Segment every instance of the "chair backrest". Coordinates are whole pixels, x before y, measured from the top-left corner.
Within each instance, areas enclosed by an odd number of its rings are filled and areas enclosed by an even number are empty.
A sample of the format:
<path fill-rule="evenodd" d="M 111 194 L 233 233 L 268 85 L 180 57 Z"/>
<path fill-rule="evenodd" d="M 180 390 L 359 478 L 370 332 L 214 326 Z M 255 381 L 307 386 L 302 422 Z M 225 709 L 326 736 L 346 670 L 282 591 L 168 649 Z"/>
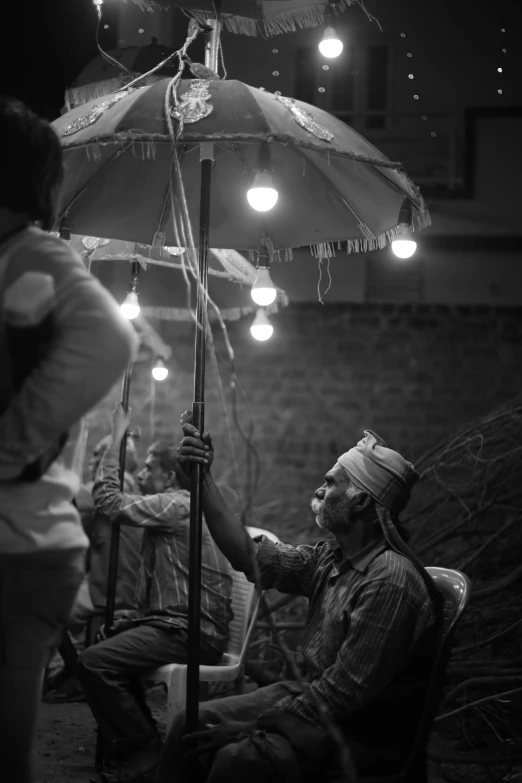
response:
<path fill-rule="evenodd" d="M 246 529 L 250 536 L 253 538 L 263 535 L 265 536 L 275 543 L 279 542 L 280 540 L 275 534 L 270 531 L 256 527 L 250 526 L 246 526 Z"/>
<path fill-rule="evenodd" d="M 470 600 L 471 590 L 471 584 L 469 578 L 463 573 L 452 569 L 437 567 L 428 567 L 426 570 L 435 582 L 437 589 L 444 599 L 442 628 L 440 632 L 437 656 L 435 660 L 416 736 L 412 746 L 404 772 L 418 763 L 419 755 L 425 752 L 432 726 L 442 695 L 447 667 L 451 653 L 452 644 L 457 624 Z"/>
<path fill-rule="evenodd" d="M 235 656 L 241 656 L 247 635 L 250 619 L 252 614 L 256 609 L 259 596 L 257 595 L 254 584 L 248 581 L 243 573 L 231 570 L 232 580 L 231 602 L 233 614 L 233 618 L 230 622 L 229 627 L 229 641 L 227 649 L 228 653 Z"/>
<path fill-rule="evenodd" d="M 229 643 L 227 649 L 227 653 L 234 656 L 239 656 L 242 663 L 255 621 L 260 596 L 256 591 L 254 584 L 249 582 L 243 573 L 230 569 L 233 581 L 231 594 L 233 617 L 229 625 Z M 280 540 L 270 531 L 255 527 L 245 527 L 252 539 L 263 534 L 275 542 Z"/>

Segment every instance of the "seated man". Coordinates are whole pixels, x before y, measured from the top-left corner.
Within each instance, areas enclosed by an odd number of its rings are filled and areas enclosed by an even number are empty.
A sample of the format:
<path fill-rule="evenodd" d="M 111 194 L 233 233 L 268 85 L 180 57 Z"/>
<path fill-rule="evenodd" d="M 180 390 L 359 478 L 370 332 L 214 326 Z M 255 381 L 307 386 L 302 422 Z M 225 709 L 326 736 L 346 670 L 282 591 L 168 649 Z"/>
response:
<path fill-rule="evenodd" d="M 310 503 L 318 525 L 333 537 L 327 541 L 295 547 L 261 537 L 253 540 L 223 502 L 209 470 L 214 454 L 209 433 L 199 436 L 186 413 L 183 420 L 184 437 L 177 457 L 185 468 L 198 461 L 206 466 L 202 506 L 211 535 L 233 566 L 265 589 L 272 588 L 309 598 L 309 610 L 302 649 L 308 680 L 285 681 L 264 687 L 255 692 L 200 704 L 200 731 L 185 736 L 185 714 L 176 717 L 164 748 L 156 783 L 176 783 L 201 779 L 202 767 L 210 772 L 209 780 L 268 779 L 257 774 L 274 755 L 273 737 L 277 739 L 280 755 L 276 764 L 287 770 L 285 780 L 350 780 L 350 772 L 378 773 L 399 768 L 412 743 L 433 662 L 437 636 L 438 598 L 433 583 L 399 534 L 397 515 L 405 506 L 418 476 L 412 465 L 369 430 L 357 445 L 338 458 Z"/>
<path fill-rule="evenodd" d="M 111 758 L 112 779 L 129 781 L 147 772 L 156 765 L 161 743 L 156 727 L 146 703 L 140 677 L 149 670 L 168 663 L 187 663 L 189 520 L 189 493 L 180 487 L 178 476 L 183 475 L 173 447 L 158 443 L 150 447 L 144 467 L 136 477 L 140 494 L 121 493 L 118 478 L 118 458 L 120 443 L 129 425 L 129 417 L 119 405 L 114 414 L 111 442 L 101 461 L 93 488 L 95 509 L 112 521 L 144 530 L 138 589 L 139 617 L 116 621 L 112 637 L 86 649 L 79 657 L 78 674 L 88 702 L 102 735 L 107 756 Z M 200 663 L 213 665 L 219 661 L 227 645 L 229 623 L 232 617 L 230 568 L 203 524 L 201 639 Z"/>

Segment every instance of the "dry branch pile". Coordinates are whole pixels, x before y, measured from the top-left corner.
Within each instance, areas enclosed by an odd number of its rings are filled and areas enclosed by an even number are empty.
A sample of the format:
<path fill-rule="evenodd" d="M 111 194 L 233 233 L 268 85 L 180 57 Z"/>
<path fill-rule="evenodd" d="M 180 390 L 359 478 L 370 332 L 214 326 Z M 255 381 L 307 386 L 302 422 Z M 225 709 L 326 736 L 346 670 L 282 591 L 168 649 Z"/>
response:
<path fill-rule="evenodd" d="M 472 579 L 472 596 L 470 605 L 460 624 L 449 669 L 449 681 L 436 726 L 439 741 L 431 755 L 441 761 L 462 762 L 473 761 L 488 765 L 501 761 L 522 762 L 522 511 L 522 397 L 459 431 L 453 439 L 426 453 L 415 465 L 422 475 L 406 517 L 412 536 L 411 545 L 426 565 L 451 567 L 465 572 Z"/>

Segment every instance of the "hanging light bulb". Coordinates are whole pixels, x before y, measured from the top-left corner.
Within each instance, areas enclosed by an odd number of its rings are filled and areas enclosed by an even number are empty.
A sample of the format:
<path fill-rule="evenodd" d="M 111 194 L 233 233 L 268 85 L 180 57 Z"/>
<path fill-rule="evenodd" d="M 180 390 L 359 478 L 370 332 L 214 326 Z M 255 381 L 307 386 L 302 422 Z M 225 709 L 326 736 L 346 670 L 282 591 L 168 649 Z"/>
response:
<path fill-rule="evenodd" d="M 398 223 L 398 232 L 395 238 L 392 242 L 392 250 L 396 257 L 403 259 L 409 258 L 416 252 L 417 244 L 412 235 L 411 227 L 412 219 L 412 207 L 409 199 L 404 199 L 401 206 Z"/>
<path fill-rule="evenodd" d="M 269 269 L 269 260 L 267 254 L 259 257 L 256 277 L 251 290 L 251 296 L 254 302 L 261 306 L 267 306 L 273 303 L 277 295 L 277 291 L 270 276 Z"/>
<path fill-rule="evenodd" d="M 120 307 L 122 313 L 129 321 L 134 319 L 140 314 L 140 307 L 137 293 L 139 273 L 139 264 L 133 261 L 132 268 L 132 276 L 130 288 L 126 298 Z"/>
<path fill-rule="evenodd" d="M 271 338 L 273 331 L 273 327 L 263 309 L 259 309 L 253 322 L 250 328 L 251 333 L 254 338 L 259 341 L 265 341 Z"/>
<path fill-rule="evenodd" d="M 322 39 L 319 44 L 319 52 L 325 57 L 331 59 L 339 57 L 343 50 L 343 43 L 340 39 L 333 24 L 333 11 L 330 6 L 325 9 L 324 18 L 324 31 Z"/>
<path fill-rule="evenodd" d="M 157 381 L 161 381 L 165 380 L 168 376 L 168 369 L 165 365 L 162 359 L 158 358 L 155 365 L 152 370 L 152 374 L 153 378 Z"/>
<path fill-rule="evenodd" d="M 257 211 L 264 212 L 271 210 L 277 203 L 279 192 L 275 189 L 270 171 L 270 155 L 267 142 L 262 142 L 260 149 L 257 170 L 252 184 L 247 193 L 247 198 L 251 207 Z"/>
<path fill-rule="evenodd" d="M 126 298 L 120 307 L 121 311 L 125 318 L 129 320 L 133 320 L 140 314 L 140 308 L 137 293 L 132 291 L 128 293 Z"/>

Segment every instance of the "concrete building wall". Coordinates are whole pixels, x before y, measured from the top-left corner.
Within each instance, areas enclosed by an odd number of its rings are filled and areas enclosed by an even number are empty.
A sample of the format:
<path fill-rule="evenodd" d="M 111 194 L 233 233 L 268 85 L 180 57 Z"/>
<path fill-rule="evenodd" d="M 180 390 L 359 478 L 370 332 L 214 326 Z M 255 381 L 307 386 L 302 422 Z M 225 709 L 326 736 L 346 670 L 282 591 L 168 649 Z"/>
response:
<path fill-rule="evenodd" d="M 266 343 L 255 343 L 248 332 L 248 318 L 228 325 L 230 338 L 236 354 L 238 419 L 245 433 L 252 427 L 252 441 L 260 457 L 261 474 L 256 502 L 258 519 L 277 532 L 282 513 L 296 533 L 314 524 L 307 507 L 310 495 L 339 454 L 360 439 L 365 428 L 372 429 L 412 460 L 464 423 L 484 414 L 521 392 L 522 384 L 522 321 L 520 308 L 459 307 L 418 305 L 318 304 L 293 304 L 274 318 L 275 336 Z M 234 423 L 229 371 L 219 334 L 215 334 L 222 380 L 221 389 L 211 355 L 208 360 L 206 423 L 216 441 L 216 476 L 225 475 L 234 486 L 244 487 L 246 479 L 246 447 Z M 158 326 L 173 350 L 168 381 L 155 384 L 155 437 L 166 437 L 177 443 L 180 437 L 180 414 L 192 404 L 193 331 L 188 325 L 176 324 Z M 142 453 L 150 439 L 152 384 L 150 373 L 152 360 L 146 359 L 135 366 L 131 395 L 134 421 L 143 430 Z M 117 387 L 93 417 L 89 447 L 108 430 L 110 410 L 121 391 Z M 235 474 L 228 430 L 232 433 L 239 479 Z M 228 421 L 225 416 L 221 395 L 225 398 Z"/>

